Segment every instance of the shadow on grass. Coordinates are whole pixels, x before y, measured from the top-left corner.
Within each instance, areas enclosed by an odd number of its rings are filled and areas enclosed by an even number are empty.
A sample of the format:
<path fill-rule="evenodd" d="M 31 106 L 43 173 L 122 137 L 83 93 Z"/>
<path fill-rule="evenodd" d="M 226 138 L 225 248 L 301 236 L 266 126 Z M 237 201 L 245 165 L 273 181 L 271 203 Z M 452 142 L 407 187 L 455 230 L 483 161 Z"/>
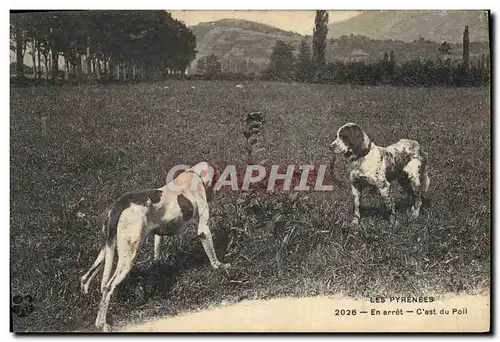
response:
<path fill-rule="evenodd" d="M 180 275 L 185 271 L 209 264 L 208 258 L 203 248 L 199 238 L 195 237 L 183 248 L 177 245 L 168 258 L 163 260 L 158 263 L 150 262 L 148 267 L 142 268 L 135 266 L 125 280 L 120 284 L 117 297 L 128 297 L 133 294 L 134 289 L 144 289 L 144 293 L 138 294 L 147 297 L 163 296 L 167 295 L 175 284 Z M 221 231 L 213 232 L 214 245 L 218 259 L 222 261 L 229 242 L 228 235 Z"/>
<path fill-rule="evenodd" d="M 360 215 L 366 217 L 374 217 L 376 216 L 387 217 L 388 215 L 385 205 L 383 203 L 373 206 L 360 206 Z M 409 209 L 413 205 L 413 201 L 408 198 L 404 198 L 399 200 L 395 201 L 395 206 L 397 211 L 404 212 Z M 422 209 L 426 209 L 430 208 L 432 204 L 432 200 L 428 198 L 422 199 Z"/>

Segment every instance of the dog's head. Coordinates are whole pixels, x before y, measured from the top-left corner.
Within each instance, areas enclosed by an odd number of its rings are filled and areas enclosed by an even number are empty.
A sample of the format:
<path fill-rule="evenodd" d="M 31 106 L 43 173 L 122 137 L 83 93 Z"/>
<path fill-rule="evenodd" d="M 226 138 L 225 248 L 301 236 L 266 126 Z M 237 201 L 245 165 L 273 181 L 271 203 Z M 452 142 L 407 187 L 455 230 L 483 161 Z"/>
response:
<path fill-rule="evenodd" d="M 337 154 L 341 154 L 349 160 L 353 160 L 364 157 L 370 151 L 370 139 L 359 126 L 353 123 L 347 123 L 338 130 L 336 138 L 329 146 L 333 153 Z"/>
<path fill-rule="evenodd" d="M 166 185 L 169 190 L 174 192 L 181 193 L 184 191 L 191 191 L 193 192 L 205 190 L 208 198 L 215 183 L 215 175 L 213 167 L 205 162 L 201 162 L 189 168 L 187 165 L 179 165 L 169 171 L 166 180 Z"/>
<path fill-rule="evenodd" d="M 187 171 L 193 171 L 199 178 L 204 187 L 208 202 L 212 200 L 214 194 L 213 191 L 216 181 L 216 174 L 215 169 L 206 162 L 200 162 Z"/>

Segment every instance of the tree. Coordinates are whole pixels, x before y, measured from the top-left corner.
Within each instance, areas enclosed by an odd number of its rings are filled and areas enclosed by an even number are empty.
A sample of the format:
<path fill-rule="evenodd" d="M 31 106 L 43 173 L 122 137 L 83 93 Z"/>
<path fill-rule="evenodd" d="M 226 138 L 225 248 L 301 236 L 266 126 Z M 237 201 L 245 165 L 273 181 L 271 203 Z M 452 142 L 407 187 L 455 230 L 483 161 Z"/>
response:
<path fill-rule="evenodd" d="M 465 69 L 467 69 L 469 64 L 469 35 L 468 26 L 465 26 L 465 28 L 463 34 L 463 62 Z"/>
<path fill-rule="evenodd" d="M 449 43 L 445 42 L 444 42 L 439 46 L 438 50 L 443 56 L 446 55 L 450 53 L 451 47 Z"/>
<path fill-rule="evenodd" d="M 393 50 L 391 50 L 389 56 L 389 60 L 387 68 L 387 72 L 390 77 L 393 77 L 396 66 L 396 59 L 395 54 Z"/>
<path fill-rule="evenodd" d="M 85 76 L 91 77 L 94 72 L 99 79 L 103 74 L 107 77 L 126 80 L 139 74 L 148 77 L 173 73 L 182 74 L 196 56 L 196 38 L 190 29 L 183 23 L 172 18 L 168 12 L 161 10 L 155 11 L 74 11 L 40 12 L 25 14 L 11 15 L 11 49 L 17 52 L 18 59 L 23 57 L 28 42 L 33 59 L 38 56 L 39 71 L 42 57 L 48 74 L 51 66 L 52 79 L 56 80 L 59 75 L 59 56 L 63 56 L 66 67 L 65 76 L 72 75 L 78 78 Z"/>
<path fill-rule="evenodd" d="M 21 14 L 11 14 L 10 30 L 10 34 L 11 38 L 15 40 L 15 45 L 11 45 L 10 49 L 16 52 L 16 71 L 19 78 L 24 78 L 24 56 L 28 40 L 27 33 L 27 28 L 29 24 L 26 19 L 26 17 Z"/>
<path fill-rule="evenodd" d="M 291 46 L 280 40 L 278 40 L 273 48 L 269 61 L 269 67 L 267 72 L 272 79 L 279 80 L 289 80 L 292 78 L 293 64 L 293 50 Z"/>
<path fill-rule="evenodd" d="M 313 33 L 313 62 L 317 70 L 321 71 L 324 67 L 326 63 L 325 57 L 326 43 L 327 45 L 328 22 L 329 19 L 328 12 L 324 10 L 317 10 L 315 18 L 315 25 Z"/>
<path fill-rule="evenodd" d="M 389 68 L 390 63 L 389 60 L 389 56 L 387 52 L 384 52 L 383 56 L 381 61 L 379 61 L 379 66 L 381 71 L 382 77 L 382 81 L 384 82 L 388 82 L 390 77 L 389 75 L 389 71 L 390 67 Z"/>
<path fill-rule="evenodd" d="M 306 39 L 301 41 L 299 47 L 299 51 L 297 59 L 296 72 L 296 76 L 297 80 L 302 81 L 312 81 L 314 74 L 314 68 L 312 64 L 311 57 L 311 49 Z"/>
<path fill-rule="evenodd" d="M 199 59 L 197 63 L 197 71 L 205 76 L 211 78 L 220 74 L 221 72 L 221 62 L 218 56 L 214 54 L 210 54 L 212 55 L 205 56 Z"/>
<path fill-rule="evenodd" d="M 179 73 L 184 73 L 187 68 L 195 58 L 197 53 L 196 48 L 196 37 L 191 30 L 178 20 L 174 20 L 170 17 L 179 33 L 179 34 L 174 37 L 176 38 L 175 43 L 177 47 L 175 53 L 170 60 L 172 64 Z M 168 45 L 165 50 L 167 51 L 171 50 Z"/>
<path fill-rule="evenodd" d="M 383 61 L 384 65 L 387 65 L 389 62 L 389 57 L 387 53 L 388 52 L 384 52 L 383 57 Z"/>
<path fill-rule="evenodd" d="M 44 58 L 43 63 L 47 73 L 46 77 L 48 78 L 48 74 L 49 70 L 48 67 L 50 51 L 50 37 L 51 31 L 50 33 L 51 25 L 50 27 L 48 12 L 35 12 L 28 15 L 24 14 L 19 16 L 23 16 L 24 20 L 29 20 L 29 24 L 27 27 L 26 36 L 31 48 L 31 52 L 32 56 L 36 55 L 37 62 L 37 76 L 42 77 L 42 57 Z"/>

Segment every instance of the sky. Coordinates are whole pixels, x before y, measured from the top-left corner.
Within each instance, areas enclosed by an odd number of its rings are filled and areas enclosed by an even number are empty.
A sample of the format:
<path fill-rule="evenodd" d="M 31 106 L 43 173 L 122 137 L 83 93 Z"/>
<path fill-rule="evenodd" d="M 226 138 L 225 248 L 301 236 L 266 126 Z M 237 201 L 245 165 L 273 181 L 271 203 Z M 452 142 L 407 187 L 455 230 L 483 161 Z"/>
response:
<path fill-rule="evenodd" d="M 244 11 L 245 10 L 233 11 L 180 11 L 172 10 L 171 13 L 174 18 L 183 21 L 187 26 L 195 25 L 201 22 L 208 22 L 223 19 L 244 19 L 270 25 L 283 30 L 296 32 L 303 35 L 312 35 L 313 31 L 315 11 L 296 10 L 294 11 L 264 11 L 260 10 Z M 361 13 L 360 11 L 329 11 L 329 23 L 346 20 Z"/>

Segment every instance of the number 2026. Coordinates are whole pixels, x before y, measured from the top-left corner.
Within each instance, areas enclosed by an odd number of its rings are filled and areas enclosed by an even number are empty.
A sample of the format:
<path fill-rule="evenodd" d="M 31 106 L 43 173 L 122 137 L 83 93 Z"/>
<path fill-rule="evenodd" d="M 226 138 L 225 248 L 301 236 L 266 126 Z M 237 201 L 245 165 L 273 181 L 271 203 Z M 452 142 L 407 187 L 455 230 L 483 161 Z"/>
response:
<path fill-rule="evenodd" d="M 356 315 L 356 309 L 335 309 L 335 314 L 336 316 L 340 315 L 343 316 L 347 316 L 352 315 L 352 316 Z"/>

